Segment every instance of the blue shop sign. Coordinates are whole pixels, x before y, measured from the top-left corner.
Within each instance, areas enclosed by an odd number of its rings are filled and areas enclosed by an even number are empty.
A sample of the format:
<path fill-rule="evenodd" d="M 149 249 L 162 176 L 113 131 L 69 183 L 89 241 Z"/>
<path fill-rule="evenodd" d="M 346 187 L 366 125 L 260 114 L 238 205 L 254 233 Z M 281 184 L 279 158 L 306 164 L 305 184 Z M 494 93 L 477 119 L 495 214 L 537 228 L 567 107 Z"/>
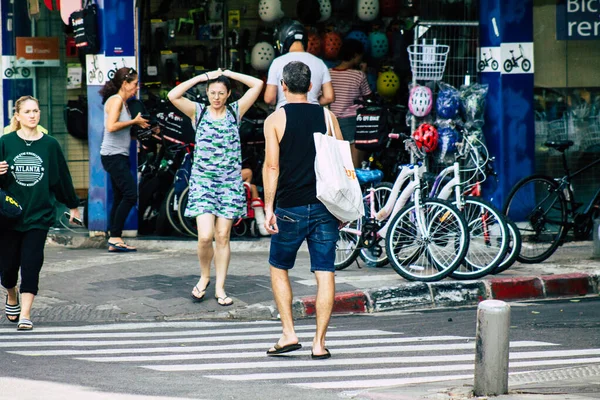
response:
<path fill-rule="evenodd" d="M 558 0 L 556 7 L 556 34 L 557 40 L 596 40 L 600 39 L 600 0 Z"/>

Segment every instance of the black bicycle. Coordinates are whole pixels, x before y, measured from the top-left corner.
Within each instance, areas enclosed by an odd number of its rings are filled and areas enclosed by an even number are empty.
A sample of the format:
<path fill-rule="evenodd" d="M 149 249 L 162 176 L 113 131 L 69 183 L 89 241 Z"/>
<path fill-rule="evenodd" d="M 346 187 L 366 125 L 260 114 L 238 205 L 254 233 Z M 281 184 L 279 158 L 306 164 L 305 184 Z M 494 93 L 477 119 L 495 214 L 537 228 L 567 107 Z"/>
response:
<path fill-rule="evenodd" d="M 537 263 L 543 261 L 552 255 L 559 245 L 563 244 L 569 231 L 572 230 L 575 239 L 582 240 L 589 238 L 593 225 L 593 219 L 600 217 L 600 187 L 587 204 L 581 203 L 576 201 L 572 185 L 572 179 L 587 170 L 600 163 L 600 158 L 580 169 L 571 173 L 568 167 L 565 151 L 575 143 L 571 140 L 566 141 L 548 141 L 543 145 L 561 152 L 565 175 L 560 178 L 554 178 L 545 175 L 537 174 L 524 178 L 515 185 L 510 192 L 504 206 L 504 213 L 517 224 L 522 238 L 522 248 L 517 260 L 523 263 Z"/>

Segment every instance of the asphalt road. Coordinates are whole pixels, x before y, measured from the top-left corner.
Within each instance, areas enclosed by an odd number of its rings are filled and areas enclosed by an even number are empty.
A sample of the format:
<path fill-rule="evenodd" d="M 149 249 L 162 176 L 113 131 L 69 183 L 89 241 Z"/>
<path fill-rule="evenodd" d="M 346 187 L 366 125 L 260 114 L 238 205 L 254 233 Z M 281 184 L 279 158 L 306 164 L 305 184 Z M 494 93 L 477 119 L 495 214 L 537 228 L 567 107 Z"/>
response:
<path fill-rule="evenodd" d="M 265 357 L 264 352 L 279 336 L 279 323 L 272 321 L 241 322 L 217 321 L 158 322 L 147 325 L 132 323 L 90 325 L 59 323 L 37 327 L 33 333 L 17 333 L 12 325 L 2 324 L 0 328 L 0 399 L 21 400 L 39 398 L 52 399 L 57 398 L 120 398 L 115 393 L 200 399 L 317 399 L 362 398 L 359 391 L 393 382 L 414 382 L 472 375 L 473 371 L 459 366 L 472 364 L 476 323 L 476 307 L 419 312 L 367 314 L 333 318 L 328 341 L 333 357 L 329 360 L 314 362 L 309 357 L 314 320 L 297 321 L 304 349 L 283 359 Z M 597 297 L 565 301 L 511 303 L 511 372 L 600 364 L 600 301 Z M 72 385 L 89 388 L 85 394 Z M 98 392 L 111 392 L 104 397 Z M 28 396 L 30 388 L 36 395 Z M 16 381 L 11 378 L 21 378 L 26 381 Z"/>

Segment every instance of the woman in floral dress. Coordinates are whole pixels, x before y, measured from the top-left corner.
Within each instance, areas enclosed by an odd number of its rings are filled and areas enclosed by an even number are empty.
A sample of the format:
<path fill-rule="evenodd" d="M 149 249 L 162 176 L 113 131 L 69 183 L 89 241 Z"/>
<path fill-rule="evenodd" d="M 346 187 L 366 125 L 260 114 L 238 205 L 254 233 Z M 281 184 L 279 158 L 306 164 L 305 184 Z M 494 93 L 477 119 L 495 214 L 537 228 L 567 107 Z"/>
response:
<path fill-rule="evenodd" d="M 216 275 L 215 296 L 219 305 L 228 306 L 234 302 L 226 293 L 224 286 L 230 259 L 230 234 L 234 219 L 246 216 L 246 200 L 241 174 L 241 153 L 239 131 L 241 118 L 257 99 L 262 89 L 263 83 L 260 79 L 240 73 L 219 69 L 192 78 L 180 84 L 170 91 L 168 95 L 170 102 L 194 121 L 196 128 L 196 138 L 188 201 L 184 216 L 196 218 L 198 230 L 198 255 L 201 272 L 200 279 L 193 289 L 191 296 L 198 301 L 203 300 L 210 282 L 210 266 L 214 257 Z M 207 83 L 207 93 L 210 105 L 206 106 L 183 97 L 187 90 L 200 83 Z M 231 92 L 230 78 L 250 87 L 238 101 L 231 104 L 226 104 Z"/>

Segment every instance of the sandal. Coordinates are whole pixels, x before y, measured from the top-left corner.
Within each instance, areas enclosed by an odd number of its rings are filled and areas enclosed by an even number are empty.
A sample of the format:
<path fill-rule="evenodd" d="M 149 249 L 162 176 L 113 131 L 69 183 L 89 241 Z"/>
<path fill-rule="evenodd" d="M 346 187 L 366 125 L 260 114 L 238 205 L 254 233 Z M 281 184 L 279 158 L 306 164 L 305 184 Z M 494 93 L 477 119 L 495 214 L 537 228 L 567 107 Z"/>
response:
<path fill-rule="evenodd" d="M 17 330 L 20 331 L 29 331 L 33 329 L 33 324 L 31 320 L 23 318 L 22 318 L 18 320 Z"/>
<path fill-rule="evenodd" d="M 203 290 L 200 290 L 197 284 L 194 287 L 199 294 L 202 293 L 202 295 L 200 296 L 195 296 L 192 290 L 191 297 L 197 302 L 198 302 L 202 301 L 205 297 L 207 288 L 210 286 L 210 281 L 209 281 Z"/>
<path fill-rule="evenodd" d="M 108 243 L 109 247 L 108 252 L 135 252 L 138 250 L 137 249 L 127 245 L 125 242 L 112 242 L 108 241 Z"/>
<path fill-rule="evenodd" d="M 17 323 L 19 320 L 21 309 L 20 303 L 19 303 L 17 299 L 17 304 L 15 305 L 9 305 L 8 302 L 8 295 L 6 295 L 5 308 L 5 312 L 7 320 L 13 323 Z M 11 319 L 11 317 L 13 318 L 15 319 Z"/>
<path fill-rule="evenodd" d="M 221 306 L 230 306 L 233 304 L 233 300 L 228 296 L 221 297 L 215 296 L 216 300 L 217 298 L 217 303 Z M 227 301 L 229 298 L 229 302 Z"/>

